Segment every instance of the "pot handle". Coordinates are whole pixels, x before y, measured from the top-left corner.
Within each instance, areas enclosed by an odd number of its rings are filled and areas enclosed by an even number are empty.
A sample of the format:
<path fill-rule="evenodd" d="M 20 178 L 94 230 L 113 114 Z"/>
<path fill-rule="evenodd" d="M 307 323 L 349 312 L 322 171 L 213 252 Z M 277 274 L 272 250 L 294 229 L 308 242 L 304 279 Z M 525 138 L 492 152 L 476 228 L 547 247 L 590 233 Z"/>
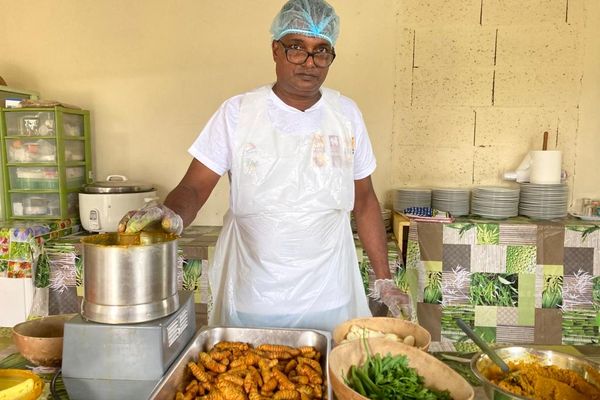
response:
<path fill-rule="evenodd" d="M 114 180 L 123 181 L 127 181 L 127 178 L 123 175 L 110 175 L 105 179 L 108 181 L 116 181 Z M 120 178 L 118 179 L 112 179 L 114 178 Z"/>

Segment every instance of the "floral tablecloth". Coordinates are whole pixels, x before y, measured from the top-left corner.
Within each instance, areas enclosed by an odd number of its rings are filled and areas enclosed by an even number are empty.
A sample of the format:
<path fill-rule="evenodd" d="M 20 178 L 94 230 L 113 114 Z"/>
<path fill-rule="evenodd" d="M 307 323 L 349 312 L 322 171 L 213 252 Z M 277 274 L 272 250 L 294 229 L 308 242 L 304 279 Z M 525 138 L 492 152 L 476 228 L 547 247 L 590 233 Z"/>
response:
<path fill-rule="evenodd" d="M 78 229 L 78 225 L 77 220 L 69 219 L 64 220 L 50 221 L 7 221 L 0 223 L 0 277 L 17 278 L 33 278 L 35 262 L 41 251 L 41 246 L 45 240 L 54 238 L 70 234 Z"/>

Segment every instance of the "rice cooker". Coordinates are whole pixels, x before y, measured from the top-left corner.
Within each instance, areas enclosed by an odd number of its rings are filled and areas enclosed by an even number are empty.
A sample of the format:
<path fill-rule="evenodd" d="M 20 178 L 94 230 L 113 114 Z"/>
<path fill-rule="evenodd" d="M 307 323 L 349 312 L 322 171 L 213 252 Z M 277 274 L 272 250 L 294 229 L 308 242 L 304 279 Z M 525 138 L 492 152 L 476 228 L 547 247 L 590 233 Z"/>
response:
<path fill-rule="evenodd" d="M 158 199 L 156 190 L 152 186 L 148 184 L 130 181 L 123 175 L 109 175 L 105 181 L 94 182 L 83 187 L 83 192 L 79 193 L 79 212 L 82 225 L 85 230 L 91 232 L 116 232 L 121 218 L 129 211 L 139 209 L 149 202 Z"/>

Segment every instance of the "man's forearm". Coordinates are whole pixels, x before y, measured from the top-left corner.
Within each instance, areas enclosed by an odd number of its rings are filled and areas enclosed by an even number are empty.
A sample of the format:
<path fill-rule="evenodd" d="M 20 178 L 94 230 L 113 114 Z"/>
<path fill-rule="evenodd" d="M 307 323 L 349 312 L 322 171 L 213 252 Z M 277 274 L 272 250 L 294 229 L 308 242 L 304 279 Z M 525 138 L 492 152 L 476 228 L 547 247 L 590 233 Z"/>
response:
<path fill-rule="evenodd" d="M 195 159 L 190 164 L 186 173 L 181 181 L 168 195 L 165 200 L 164 205 L 168 207 L 175 212 L 182 218 L 184 227 L 190 225 L 195 218 L 198 212 L 205 203 L 219 180 L 220 176 Z"/>
<path fill-rule="evenodd" d="M 391 278 L 387 250 L 387 239 L 379 204 L 376 197 L 372 196 L 357 208 L 355 206 L 354 215 L 357 226 L 359 237 L 363 246 L 367 253 L 373 270 L 377 279 L 386 279 Z"/>
<path fill-rule="evenodd" d="M 194 220 L 201 206 L 204 202 L 201 205 L 195 190 L 182 184 L 178 184 L 168 195 L 165 200 L 164 204 L 176 213 L 182 218 L 183 222 L 186 227 Z"/>

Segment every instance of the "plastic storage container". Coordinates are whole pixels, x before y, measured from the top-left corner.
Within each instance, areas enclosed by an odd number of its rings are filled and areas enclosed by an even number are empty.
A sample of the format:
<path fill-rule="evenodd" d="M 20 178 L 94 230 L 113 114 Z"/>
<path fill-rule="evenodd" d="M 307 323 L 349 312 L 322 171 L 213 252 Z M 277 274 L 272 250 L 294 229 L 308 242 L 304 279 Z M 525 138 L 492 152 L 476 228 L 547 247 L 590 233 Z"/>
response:
<path fill-rule="evenodd" d="M 49 219 L 78 217 L 78 195 L 84 184 L 92 182 L 89 112 L 61 107 L 35 108 L 1 109 L 0 130 L 2 147 L 5 217 L 9 219 Z"/>
<path fill-rule="evenodd" d="M 9 167 L 10 184 L 11 188 L 16 189 L 34 190 L 41 189 L 48 189 L 52 190 L 59 189 L 59 172 L 58 167 Z M 66 184 L 67 188 L 81 188 L 85 183 L 85 167 L 66 167 Z"/>

